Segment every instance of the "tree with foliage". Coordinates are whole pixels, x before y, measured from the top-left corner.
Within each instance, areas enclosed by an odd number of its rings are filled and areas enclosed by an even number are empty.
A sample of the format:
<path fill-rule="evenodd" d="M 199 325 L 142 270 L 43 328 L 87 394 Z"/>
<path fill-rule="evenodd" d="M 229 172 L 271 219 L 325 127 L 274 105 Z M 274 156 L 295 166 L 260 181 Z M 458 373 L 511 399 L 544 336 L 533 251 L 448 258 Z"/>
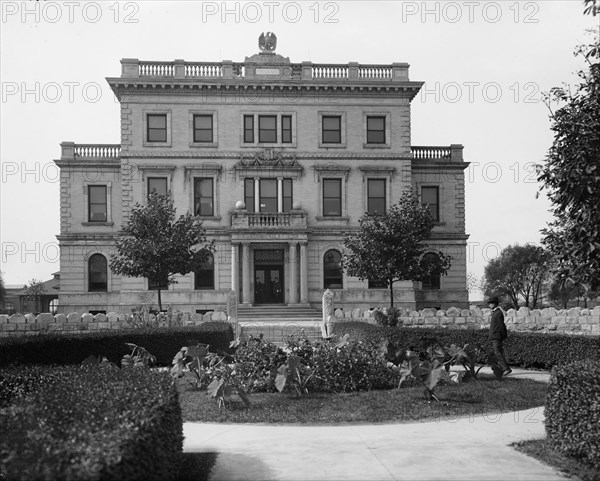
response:
<path fill-rule="evenodd" d="M 537 308 L 542 299 L 544 283 L 548 282 L 550 262 L 549 255 L 542 247 L 529 244 L 523 246 L 516 244 L 502 250 L 499 256 L 488 263 L 484 269 L 483 290 L 486 297 L 493 295 L 506 296 L 510 301 L 514 309 L 518 309 L 520 299 L 524 301 L 525 307 Z"/>
<path fill-rule="evenodd" d="M 185 275 L 199 268 L 206 259 L 208 252 L 214 251 L 214 242 L 206 239 L 202 221 L 188 212 L 176 220 L 176 211 L 171 197 L 153 193 L 149 195 L 146 205 L 135 204 L 127 224 L 122 228 L 121 236 L 115 244 L 117 255 L 111 257 L 110 266 L 113 273 L 130 277 L 146 277 L 151 286 L 157 286 L 159 310 L 162 310 L 161 286 L 175 283 L 174 274 Z"/>
<path fill-rule="evenodd" d="M 423 255 L 428 248 L 427 241 L 430 237 L 433 226 L 433 220 L 428 207 L 422 204 L 411 189 L 402 195 L 398 202 L 383 214 L 365 214 L 359 221 L 360 231 L 346 235 L 343 242 L 346 250 L 342 258 L 342 267 L 348 275 L 357 277 L 362 280 L 378 281 L 388 287 L 390 292 L 390 306 L 394 306 L 393 285 L 396 281 L 407 280 L 418 281 L 435 274 L 444 275 L 450 267 L 451 256 L 437 252 L 437 261 L 422 262 Z"/>
<path fill-rule="evenodd" d="M 3 306 L 6 296 L 6 291 L 2 273 L 0 270 L 0 306 Z"/>
<path fill-rule="evenodd" d="M 549 109 L 554 139 L 545 164 L 538 166 L 538 180 L 547 191 L 551 202 L 554 219 L 542 232 L 543 238 L 542 242 L 553 255 L 557 263 L 556 272 L 562 282 L 568 281 L 573 284 L 582 284 L 586 290 L 596 290 L 600 285 L 600 35 L 596 30 L 593 44 L 578 47 L 575 54 L 584 57 L 589 69 L 578 72 L 580 82 L 573 91 L 570 87 L 552 89 L 545 99 Z M 585 12 L 595 15 L 599 12 L 600 2 L 587 0 Z"/>
<path fill-rule="evenodd" d="M 35 279 L 31 279 L 25 287 L 24 293 L 25 299 L 34 301 L 35 309 L 35 313 L 40 313 L 42 309 L 42 297 L 47 291 L 42 281 L 38 280 L 34 278 Z"/>

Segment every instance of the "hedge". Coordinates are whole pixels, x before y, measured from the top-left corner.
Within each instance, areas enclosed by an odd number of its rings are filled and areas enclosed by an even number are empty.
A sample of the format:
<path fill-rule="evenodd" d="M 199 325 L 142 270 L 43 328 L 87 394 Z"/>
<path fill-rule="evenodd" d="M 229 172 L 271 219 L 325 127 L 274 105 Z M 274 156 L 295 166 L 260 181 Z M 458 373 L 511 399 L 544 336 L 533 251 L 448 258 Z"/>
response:
<path fill-rule="evenodd" d="M 0 470 L 6 479 L 33 480 L 152 480 L 177 479 L 183 444 L 182 416 L 174 381 L 166 374 L 139 368 L 121 369 L 105 366 L 79 366 L 39 367 L 19 366 L 0 370 L 0 387 L 2 391 L 15 390 L 12 396 L 5 396 L 0 412 Z"/>
<path fill-rule="evenodd" d="M 503 345 L 507 361 L 510 365 L 528 368 L 550 369 L 555 366 L 578 360 L 584 360 L 588 359 L 600 361 L 600 336 L 581 336 L 560 334 L 509 332 L 509 336 Z M 436 342 L 445 345 L 480 344 L 491 352 L 487 329 L 475 330 L 428 328 L 402 328 L 373 325 L 362 322 L 343 322 L 335 324 L 334 331 L 336 335 L 343 335 L 347 333 L 354 338 L 375 341 L 385 338 L 398 349 L 405 349 L 411 346 L 419 350 L 425 350 Z M 482 363 L 486 360 L 482 357 L 478 361 Z"/>
<path fill-rule="evenodd" d="M 122 356 L 131 352 L 125 343 L 132 343 L 143 347 L 156 357 L 158 366 L 169 366 L 174 356 L 183 346 L 195 341 L 211 345 L 211 351 L 227 351 L 233 338 L 233 330 L 231 324 L 226 322 L 212 321 L 193 327 L 141 329 L 66 335 L 62 334 L 42 334 L 34 336 L 0 338 L 0 367 L 12 364 L 67 365 L 79 364 L 90 355 L 106 357 L 115 364 L 119 364 Z"/>
<path fill-rule="evenodd" d="M 546 431 L 549 443 L 555 448 L 570 456 L 576 457 L 600 472 L 600 362 L 595 361 L 579 361 L 555 367 L 552 372 L 545 405 Z"/>

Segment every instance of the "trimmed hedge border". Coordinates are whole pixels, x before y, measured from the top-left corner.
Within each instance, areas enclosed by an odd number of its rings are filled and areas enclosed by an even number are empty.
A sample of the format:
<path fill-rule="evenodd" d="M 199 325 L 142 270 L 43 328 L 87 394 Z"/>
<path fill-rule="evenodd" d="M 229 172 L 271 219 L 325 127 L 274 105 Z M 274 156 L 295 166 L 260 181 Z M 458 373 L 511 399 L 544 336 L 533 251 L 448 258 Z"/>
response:
<path fill-rule="evenodd" d="M 600 362 L 586 361 L 578 361 L 553 368 L 545 405 L 545 423 L 548 440 L 551 446 L 569 456 L 577 458 L 600 472 Z"/>
<path fill-rule="evenodd" d="M 68 335 L 60 334 L 47 334 L 23 337 L 0 338 L 0 367 L 16 364 L 57 365 L 68 365 L 79 364 L 90 355 L 104 356 L 119 366 L 122 356 L 131 352 L 125 343 L 133 343 L 143 347 L 156 357 L 158 366 L 170 366 L 173 358 L 183 345 L 189 345 L 191 340 L 211 345 L 211 351 L 228 351 L 230 342 L 234 339 L 231 323 L 219 321 L 210 321 L 195 327 L 169 328 L 135 329 L 126 331 L 104 332 Z"/>
<path fill-rule="evenodd" d="M 583 336 L 560 334 L 516 332 L 509 332 L 508 337 L 504 344 L 504 349 L 507 360 L 510 365 L 526 368 L 550 369 L 555 366 L 578 360 L 595 360 L 600 362 L 600 336 Z M 384 338 L 389 340 L 396 348 L 405 349 L 412 346 L 419 350 L 424 350 L 437 342 L 443 345 L 481 344 L 491 353 L 491 346 L 488 340 L 488 329 L 468 330 L 429 328 L 404 328 L 380 326 L 359 322 L 344 322 L 335 324 L 334 333 L 341 336 L 347 333 L 353 338 L 374 341 Z M 485 363 L 486 359 L 482 357 L 478 362 Z"/>
<path fill-rule="evenodd" d="M 4 396 L 0 405 L 0 470 L 7 479 L 32 480 L 162 480 L 177 479 L 183 445 L 183 422 L 175 383 L 167 374 L 139 368 L 123 369 L 99 366 L 61 366 L 57 367 L 37 366 L 17 366 L 0 370 L 0 392 L 11 391 L 12 395 Z"/>

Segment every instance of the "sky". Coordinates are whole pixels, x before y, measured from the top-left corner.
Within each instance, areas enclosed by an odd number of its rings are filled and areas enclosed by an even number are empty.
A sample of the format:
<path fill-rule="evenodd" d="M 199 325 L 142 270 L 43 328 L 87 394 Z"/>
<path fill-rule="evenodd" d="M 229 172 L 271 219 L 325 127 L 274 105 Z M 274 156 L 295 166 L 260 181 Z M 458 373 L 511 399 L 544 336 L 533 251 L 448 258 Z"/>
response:
<path fill-rule="evenodd" d="M 120 59 L 210 61 L 230 60 L 237 62 L 258 52 L 259 33 L 270 31 L 278 35 L 277 52 L 294 62 L 386 64 L 403 61 L 410 64 L 410 80 L 426 82 L 412 104 L 412 144 L 425 146 L 463 144 L 465 161 L 470 162 L 465 181 L 466 198 L 467 270 L 481 280 L 486 264 L 510 244 L 540 243 L 540 232 L 551 219 L 550 204 L 543 193 L 539 198 L 534 164 L 542 163 L 553 140 L 548 109 L 541 96 L 552 87 L 577 83 L 576 72 L 584 66 L 583 60 L 572 55 L 575 47 L 592 39 L 585 31 L 598 25 L 600 17 L 583 16 L 583 0 L 524 1 L 291 1 L 222 2 L 172 1 L 33 2 L 1 0 L 0 69 L 2 96 L 0 106 L 0 268 L 6 285 L 23 285 L 33 278 L 46 280 L 60 268 L 57 236 L 60 232 L 59 171 L 53 160 L 60 157 L 60 142 L 119 144 L 119 106 L 104 78 L 121 76 Z M 481 298 L 481 292 L 474 291 L 471 300 Z"/>

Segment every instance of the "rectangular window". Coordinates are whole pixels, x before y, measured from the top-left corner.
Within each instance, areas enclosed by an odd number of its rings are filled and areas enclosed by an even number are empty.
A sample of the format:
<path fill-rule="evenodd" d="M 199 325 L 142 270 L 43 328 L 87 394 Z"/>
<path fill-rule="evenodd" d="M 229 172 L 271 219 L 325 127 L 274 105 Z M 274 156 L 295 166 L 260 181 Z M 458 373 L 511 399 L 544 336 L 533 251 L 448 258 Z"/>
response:
<path fill-rule="evenodd" d="M 342 216 L 342 211 L 341 184 L 341 179 L 323 179 L 323 216 Z"/>
<path fill-rule="evenodd" d="M 367 188 L 367 211 L 369 214 L 384 213 L 386 210 L 386 179 L 368 179 Z"/>
<path fill-rule="evenodd" d="M 281 143 L 292 143 L 292 116 L 288 115 L 281 116 L 281 128 L 282 132 Z"/>
<path fill-rule="evenodd" d="M 255 182 L 253 178 L 246 178 L 244 186 L 244 200 L 246 207 L 247 212 L 255 212 Z"/>
<path fill-rule="evenodd" d="M 386 144 L 386 118 L 382 116 L 367 116 L 367 143 L 372 144 Z"/>
<path fill-rule="evenodd" d="M 244 115 L 244 143 L 254 143 L 254 115 Z"/>
<path fill-rule="evenodd" d="M 167 194 L 167 178 L 161 177 L 149 177 L 147 180 L 147 191 L 149 196 L 152 192 L 166 196 Z"/>
<path fill-rule="evenodd" d="M 434 221 L 437 222 L 439 221 L 439 187 L 435 186 L 429 186 L 425 187 L 422 187 L 421 194 L 422 200 L 421 198 L 422 203 L 428 207 Z"/>
<path fill-rule="evenodd" d="M 194 115 L 193 118 L 194 126 L 193 141 L 201 143 L 213 143 L 213 115 Z"/>
<path fill-rule="evenodd" d="M 283 193 L 282 198 L 283 196 L 283 204 L 282 208 L 283 212 L 289 212 L 292 210 L 293 198 L 293 194 L 292 190 L 293 188 L 292 179 L 283 179 L 282 183 Z"/>
<path fill-rule="evenodd" d="M 277 179 L 260 179 L 260 212 L 278 212 L 277 205 Z"/>
<path fill-rule="evenodd" d="M 259 143 L 277 143 L 277 116 L 274 115 L 270 116 L 258 116 L 259 126 Z"/>
<path fill-rule="evenodd" d="M 147 142 L 167 142 L 167 114 L 147 114 Z"/>
<path fill-rule="evenodd" d="M 387 282 L 384 280 L 375 280 L 369 279 L 368 282 L 368 289 L 378 289 L 387 288 Z"/>
<path fill-rule="evenodd" d="M 195 272 L 195 290 L 214 290 L 214 258 L 212 254 L 208 254 L 206 258 Z"/>
<path fill-rule="evenodd" d="M 322 143 L 335 143 L 337 144 L 341 143 L 341 116 L 322 116 Z"/>
<path fill-rule="evenodd" d="M 197 216 L 214 216 L 213 191 L 213 178 L 194 178 L 194 214 Z"/>
<path fill-rule="evenodd" d="M 104 185 L 90 185 L 88 188 L 88 216 L 89 222 L 107 222 L 107 187 Z"/>

